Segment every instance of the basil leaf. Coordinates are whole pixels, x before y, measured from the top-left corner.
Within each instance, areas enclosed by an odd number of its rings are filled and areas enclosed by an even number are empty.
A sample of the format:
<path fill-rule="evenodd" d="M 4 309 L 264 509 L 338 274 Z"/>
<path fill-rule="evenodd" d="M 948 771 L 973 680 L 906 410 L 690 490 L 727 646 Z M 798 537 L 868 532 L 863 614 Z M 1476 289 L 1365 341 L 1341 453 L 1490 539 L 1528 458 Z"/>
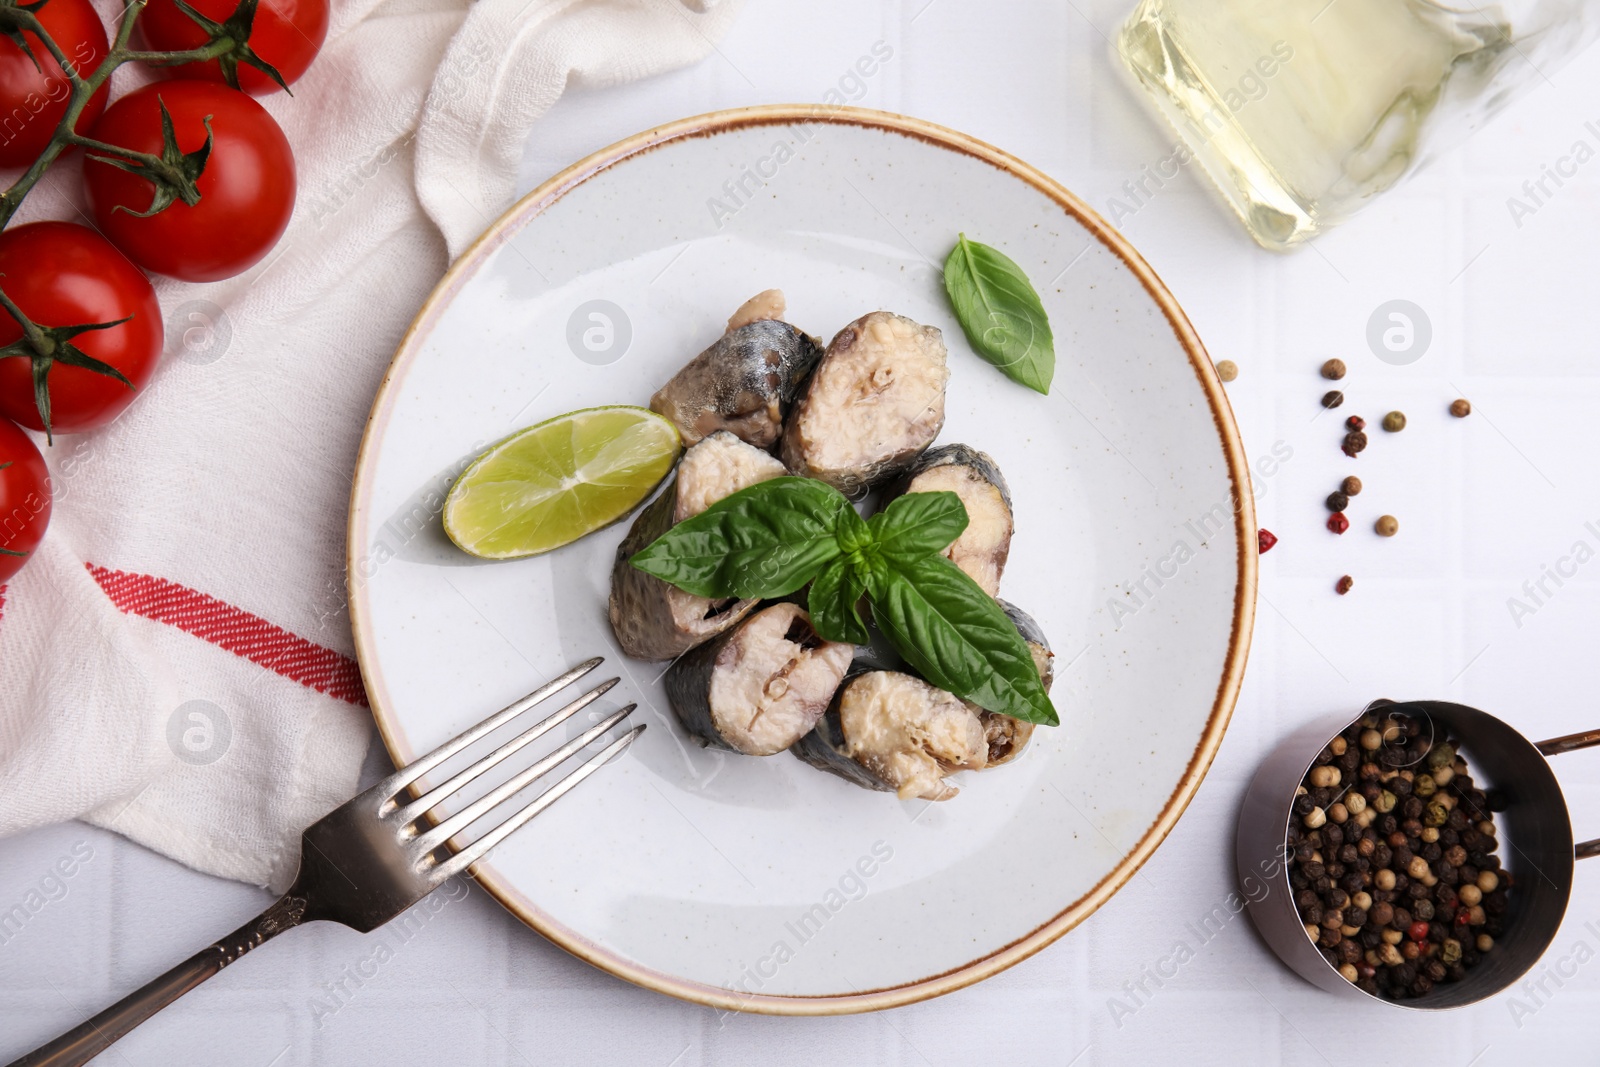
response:
<path fill-rule="evenodd" d="M 808 607 L 813 629 L 825 640 L 865 645 L 870 638 L 857 606 L 865 591 L 866 583 L 858 568 L 849 559 L 839 558 L 827 564 L 811 585 L 808 596 Z"/>
<path fill-rule="evenodd" d="M 863 520 L 852 506 L 840 510 L 835 521 L 834 531 L 836 539 L 842 552 L 847 554 L 861 552 L 873 543 L 874 537 L 867 521 Z"/>
<path fill-rule="evenodd" d="M 930 682 L 988 710 L 1033 723 L 1057 726 L 1060 720 L 1041 682 L 1029 648 L 999 604 L 950 561 L 937 554 L 915 562 L 892 564 L 882 587 L 871 597 L 874 619 L 903 657 Z"/>
<path fill-rule="evenodd" d="M 673 527 L 632 558 L 632 565 L 694 595 L 710 598 L 777 598 L 789 595 L 809 583 L 826 564 L 841 554 L 835 531 L 841 510 L 855 512 L 846 497 L 820 481 L 795 477 L 780 477 L 746 488 L 714 504 L 704 512 Z"/>
<path fill-rule="evenodd" d="M 963 233 L 944 266 L 944 283 L 959 322 L 976 352 L 1012 379 L 1044 395 L 1049 393 L 1055 367 L 1053 334 L 1041 300 L 1021 267 L 995 248 L 968 240 Z"/>
<path fill-rule="evenodd" d="M 879 551 L 890 562 L 909 562 L 942 552 L 956 540 L 969 524 L 969 517 L 958 495 L 948 491 L 907 494 L 896 499 L 884 511 L 872 517 L 868 524 Z"/>

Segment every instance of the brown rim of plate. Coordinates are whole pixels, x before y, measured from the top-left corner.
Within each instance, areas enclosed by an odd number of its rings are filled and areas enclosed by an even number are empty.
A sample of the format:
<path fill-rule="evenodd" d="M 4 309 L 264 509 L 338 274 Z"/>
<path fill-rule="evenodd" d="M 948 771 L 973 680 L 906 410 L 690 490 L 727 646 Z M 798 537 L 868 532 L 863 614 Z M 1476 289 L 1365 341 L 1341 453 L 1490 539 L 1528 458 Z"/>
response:
<path fill-rule="evenodd" d="M 347 589 L 354 642 L 377 728 L 396 766 L 416 756 L 385 709 L 388 702 L 364 619 L 367 610 L 365 584 L 353 580 L 361 572 L 355 548 L 366 544 L 367 513 L 363 503 L 364 473 L 372 458 L 368 448 L 390 416 L 390 389 L 414 357 L 439 315 L 491 252 L 577 185 L 620 163 L 671 142 L 757 126 L 802 122 L 843 124 L 901 134 L 984 161 L 1048 196 L 1128 266 L 1167 318 L 1186 353 L 1210 405 L 1229 468 L 1239 547 L 1233 623 L 1226 663 L 1208 721 L 1185 772 L 1154 823 L 1102 881 L 1047 922 L 1021 938 L 955 969 L 897 986 L 848 994 L 797 996 L 748 993 L 674 977 L 634 963 L 554 921 L 501 879 L 490 864 L 479 863 L 472 873 L 478 883 L 522 922 L 570 953 L 618 977 L 648 989 L 721 1010 L 778 1015 L 842 1015 L 907 1005 L 964 988 L 1022 961 L 1074 928 L 1113 896 L 1151 856 L 1177 822 L 1198 789 L 1219 747 L 1240 690 L 1252 632 L 1258 564 L 1255 517 L 1247 461 L 1231 408 L 1210 359 L 1183 310 L 1152 269 L 1132 246 L 1090 207 L 1050 177 L 1005 152 L 955 130 L 899 114 L 846 106 L 816 105 L 769 105 L 718 111 L 673 122 L 629 137 L 576 163 L 530 192 L 498 219 L 451 265 L 410 324 L 375 396 L 361 444 L 352 486 L 347 542 Z"/>

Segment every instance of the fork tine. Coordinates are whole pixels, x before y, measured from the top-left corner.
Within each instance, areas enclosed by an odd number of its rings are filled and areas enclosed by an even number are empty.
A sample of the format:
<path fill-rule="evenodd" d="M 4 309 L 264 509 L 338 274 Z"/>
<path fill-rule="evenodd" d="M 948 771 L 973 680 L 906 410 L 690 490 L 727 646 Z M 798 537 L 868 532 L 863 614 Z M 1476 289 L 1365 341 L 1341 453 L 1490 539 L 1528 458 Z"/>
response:
<path fill-rule="evenodd" d="M 429 852 L 482 817 L 495 807 L 539 778 L 611 729 L 635 710 L 636 705 L 630 704 L 609 716 L 454 814 L 412 840 L 412 847 Z"/>
<path fill-rule="evenodd" d="M 392 818 L 402 823 L 411 822 L 468 783 L 565 721 L 609 691 L 619 683 L 620 679 L 613 678 L 597 686 L 550 715 L 499 748 L 475 762 L 395 813 Z"/>
<path fill-rule="evenodd" d="M 402 790 L 419 778 L 481 738 L 573 682 L 597 668 L 603 661 L 603 657 L 595 657 L 585 661 L 538 689 L 501 710 L 482 722 L 470 728 L 404 767 L 399 769 L 382 782 L 379 789 L 386 805 Z"/>
<path fill-rule="evenodd" d="M 641 723 L 581 765 L 578 769 L 554 785 L 512 816 L 455 855 L 426 873 L 436 884 L 454 876 L 482 858 L 507 837 L 543 811 L 593 773 L 610 762 L 635 740 L 647 727 Z"/>

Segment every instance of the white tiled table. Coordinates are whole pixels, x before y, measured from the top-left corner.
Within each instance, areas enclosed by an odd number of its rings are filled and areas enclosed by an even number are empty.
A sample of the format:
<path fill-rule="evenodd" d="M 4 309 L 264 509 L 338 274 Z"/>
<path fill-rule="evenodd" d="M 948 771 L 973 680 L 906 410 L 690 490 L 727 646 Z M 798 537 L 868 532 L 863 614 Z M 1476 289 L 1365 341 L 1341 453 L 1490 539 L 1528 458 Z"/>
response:
<path fill-rule="evenodd" d="M 1455 699 L 1487 708 L 1542 736 L 1600 725 L 1600 562 L 1590 562 L 1518 625 L 1506 603 L 1580 540 L 1600 551 L 1600 305 L 1594 247 L 1600 227 L 1600 162 L 1592 162 L 1519 229 L 1505 201 L 1580 140 L 1600 149 L 1600 50 L 1593 50 L 1440 165 L 1312 249 L 1284 259 L 1256 250 L 1186 172 L 1123 224 L 1187 309 L 1214 356 L 1241 366 L 1230 393 L 1253 458 L 1286 441 L 1295 455 L 1264 488 L 1260 519 L 1283 540 L 1263 562 L 1262 600 L 1245 692 L 1216 765 L 1184 819 L 1147 868 L 1085 925 L 1033 959 L 978 987 L 892 1013 L 822 1021 L 729 1017 L 632 988 L 562 954 L 511 919 L 477 888 L 448 903 L 406 938 L 312 926 L 269 946 L 142 1028 L 99 1062 L 118 1064 L 330 1065 L 563 1064 L 693 1067 L 699 1064 L 1043 1064 L 1416 1062 L 1439 1066 L 1596 1063 L 1600 963 L 1576 963 L 1600 953 L 1600 862 L 1582 870 L 1568 919 L 1546 963 L 1571 976 L 1439 1018 L 1339 1006 L 1278 966 L 1241 916 L 1203 945 L 1188 928 L 1229 893 L 1232 821 L 1245 783 L 1271 742 L 1302 721 L 1386 695 Z M 819 100 L 841 84 L 856 101 L 960 127 L 1040 165 L 1099 208 L 1172 146 L 1114 78 L 1106 44 L 1128 0 L 752 0 L 732 35 L 698 68 L 615 90 L 571 93 L 538 127 L 526 155 L 524 186 L 633 131 L 686 114 L 754 102 Z M 0 1060 L 22 1053 L 258 911 L 265 893 L 197 875 L 101 831 L 68 824 L 0 843 L 0 911 L 24 899 L 73 848 L 93 850 L 57 897 L 0 946 Z M 1364 511 L 1402 517 L 1398 540 L 1323 532 L 1321 499 L 1352 466 L 1338 453 L 1336 423 L 1317 415 L 1318 364 L 1335 354 L 1353 366 L 1344 413 L 1406 410 L 1411 428 L 1360 458 Z M 1393 297 L 1417 301 L 1433 319 L 1434 349 L 1409 369 L 1380 365 L 1362 341 L 1371 310 Z M 1581 834 L 1600 836 L 1600 754 L 1574 754 L 1560 766 Z M 1196 956 L 1148 997 L 1123 990 L 1182 940 Z M 895 57 L 857 91 L 846 73 L 880 39 Z M 1471 396 L 1478 413 L 1459 423 L 1443 414 L 1453 396 Z M 1356 592 L 1341 600 L 1330 589 L 1341 573 L 1357 577 Z"/>

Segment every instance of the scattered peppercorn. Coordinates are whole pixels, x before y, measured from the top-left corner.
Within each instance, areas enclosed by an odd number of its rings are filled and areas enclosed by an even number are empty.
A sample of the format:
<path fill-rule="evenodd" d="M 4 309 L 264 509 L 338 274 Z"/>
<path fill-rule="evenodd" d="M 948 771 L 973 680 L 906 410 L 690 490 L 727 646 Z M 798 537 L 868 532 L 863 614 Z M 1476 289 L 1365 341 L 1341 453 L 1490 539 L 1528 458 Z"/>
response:
<path fill-rule="evenodd" d="M 1341 491 L 1348 497 L 1355 497 L 1361 493 L 1363 486 L 1361 480 L 1355 476 L 1349 476 L 1344 479 L 1341 484 Z"/>
<path fill-rule="evenodd" d="M 1333 409 L 1342 405 L 1344 401 L 1344 395 L 1341 391 L 1333 390 L 1326 393 L 1321 399 L 1321 403 L 1324 408 Z"/>
<path fill-rule="evenodd" d="M 1375 531 L 1382 537 L 1394 537 L 1398 531 L 1398 521 L 1393 515 L 1383 515 L 1375 522 Z"/>
<path fill-rule="evenodd" d="M 1347 370 L 1346 365 L 1340 360 L 1335 357 L 1326 361 L 1321 368 L 1321 374 L 1325 379 L 1337 381 L 1345 377 Z"/>
<path fill-rule="evenodd" d="M 1398 1000 L 1426 997 L 1438 984 L 1462 981 L 1469 970 L 1481 964 L 1503 936 L 1512 880 L 1498 859 L 1488 796 L 1475 783 L 1453 740 L 1436 734 L 1433 723 L 1375 708 L 1345 729 L 1321 751 L 1303 780 L 1293 807 L 1286 838 L 1291 896 L 1310 939 L 1330 965 L 1360 989 L 1378 998 Z M 1441 812 L 1450 814 L 1441 828 L 1430 825 Z M 1338 585 L 1342 594 L 1354 583 L 1347 575 Z"/>
<path fill-rule="evenodd" d="M 1329 516 L 1326 524 L 1328 529 L 1333 533 L 1341 535 L 1345 533 L 1349 527 L 1349 520 L 1342 512 L 1335 512 Z"/>
<path fill-rule="evenodd" d="M 1364 430 L 1366 425 L 1364 418 L 1358 415 L 1351 415 L 1346 420 L 1345 424 L 1347 429 L 1352 432 Z"/>
<path fill-rule="evenodd" d="M 1353 579 L 1350 575 L 1345 575 L 1338 580 L 1335 588 L 1337 593 L 1342 596 L 1348 594 L 1353 587 L 1354 583 Z"/>
<path fill-rule="evenodd" d="M 1265 553 L 1277 544 L 1278 538 L 1269 530 L 1265 528 L 1258 528 L 1258 553 Z"/>
<path fill-rule="evenodd" d="M 1359 430 L 1352 430 L 1344 439 L 1342 450 L 1346 455 L 1353 458 L 1365 449 L 1368 443 L 1366 435 Z"/>
<path fill-rule="evenodd" d="M 1462 398 L 1454 401 L 1451 405 L 1449 411 L 1455 417 L 1460 418 L 1464 418 L 1471 414 L 1472 406 L 1468 400 Z"/>
<path fill-rule="evenodd" d="M 1382 425 L 1386 432 L 1397 433 L 1405 429 L 1407 422 L 1406 416 L 1402 412 L 1392 411 L 1385 415 Z"/>
<path fill-rule="evenodd" d="M 1225 383 L 1234 381 L 1238 375 L 1238 367 L 1232 360 L 1224 360 L 1216 363 L 1216 369 L 1219 379 Z"/>
<path fill-rule="evenodd" d="M 1349 497 L 1342 491 L 1336 491 L 1327 497 L 1325 503 L 1328 510 L 1336 513 L 1345 511 L 1349 504 Z"/>

